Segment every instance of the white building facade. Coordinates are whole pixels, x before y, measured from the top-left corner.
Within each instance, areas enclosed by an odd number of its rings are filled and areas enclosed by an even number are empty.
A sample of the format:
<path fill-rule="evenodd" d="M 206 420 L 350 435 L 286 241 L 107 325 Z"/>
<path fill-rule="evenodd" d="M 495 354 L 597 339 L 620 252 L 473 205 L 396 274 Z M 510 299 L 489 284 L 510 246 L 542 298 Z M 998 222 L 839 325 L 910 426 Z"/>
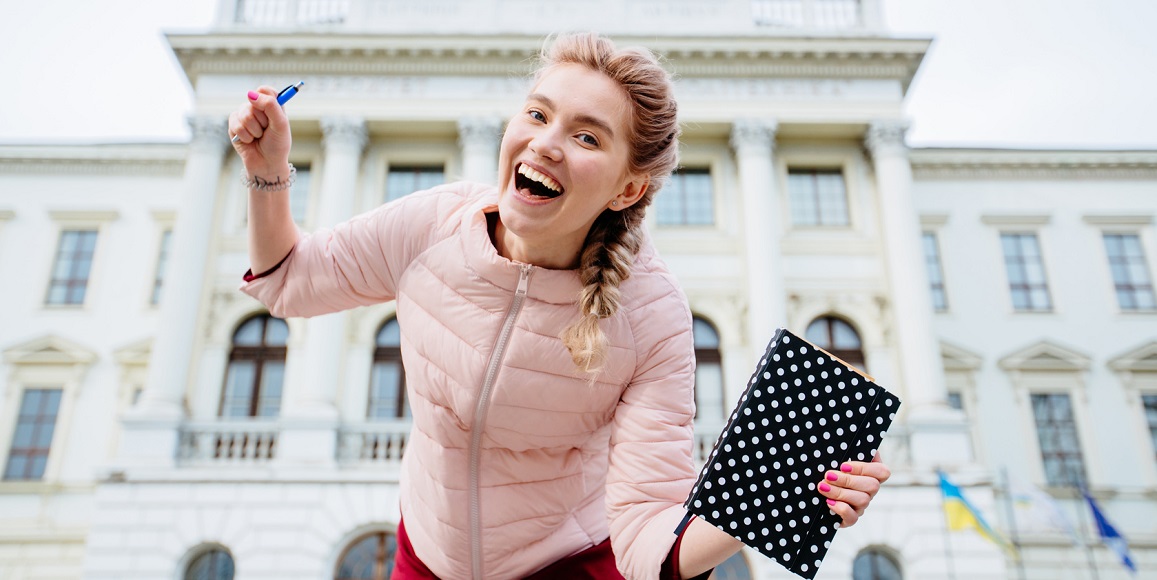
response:
<path fill-rule="evenodd" d="M 681 169 L 648 216 L 650 235 L 687 292 L 696 321 L 699 458 L 711 445 L 775 327 L 786 326 L 859 365 L 905 401 L 882 452 L 894 474 L 861 523 L 838 534 L 817 578 L 1128 578 L 1127 572 L 1100 540 L 1075 486 L 1083 483 L 1128 541 L 1141 578 L 1157 569 L 1157 314 L 1152 280 L 1157 261 L 1157 151 L 1046 151 L 907 148 L 902 101 L 931 41 L 888 36 L 875 0 L 603 0 L 571 5 L 521 0 L 221 0 L 218 21 L 208 32 L 167 37 L 196 94 L 189 144 L 0 145 L 0 271 L 5 279 L 0 314 L 0 577 L 16 579 L 381 578 L 388 568 L 398 517 L 398 465 L 409 430 L 392 303 L 311 319 L 276 320 L 236 288 L 247 267 L 246 192 L 226 134 L 226 117 L 255 85 L 307 84 L 289 106 L 299 180 L 289 195 L 301 229 L 325 228 L 413 190 L 448 179 L 494 180 L 502 125 L 522 102 L 532 59 L 549 31 L 593 29 L 656 50 L 676 75 L 683 134 Z M 999 532 L 1017 542 L 1019 559 L 970 531 L 947 532 L 937 470 L 945 471 Z M 1075 528 L 1076 540 L 1010 500 L 1008 479 L 1045 489 Z M 787 578 L 789 573 L 753 551 L 719 569 L 719 578 Z"/>

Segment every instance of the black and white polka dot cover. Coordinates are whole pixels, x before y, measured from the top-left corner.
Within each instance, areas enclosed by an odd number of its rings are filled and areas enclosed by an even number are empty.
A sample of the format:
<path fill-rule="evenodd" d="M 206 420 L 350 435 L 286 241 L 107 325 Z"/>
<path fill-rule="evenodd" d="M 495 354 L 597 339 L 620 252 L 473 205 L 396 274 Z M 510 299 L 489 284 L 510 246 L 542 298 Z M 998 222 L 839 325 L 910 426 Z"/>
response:
<path fill-rule="evenodd" d="M 806 579 L 814 578 L 839 526 L 840 517 L 832 513 L 815 487 L 827 471 L 849 460 L 871 461 L 899 408 L 900 400 L 861 374 L 784 329 L 779 329 L 767 348 L 685 504 L 689 513 L 704 519 Z"/>

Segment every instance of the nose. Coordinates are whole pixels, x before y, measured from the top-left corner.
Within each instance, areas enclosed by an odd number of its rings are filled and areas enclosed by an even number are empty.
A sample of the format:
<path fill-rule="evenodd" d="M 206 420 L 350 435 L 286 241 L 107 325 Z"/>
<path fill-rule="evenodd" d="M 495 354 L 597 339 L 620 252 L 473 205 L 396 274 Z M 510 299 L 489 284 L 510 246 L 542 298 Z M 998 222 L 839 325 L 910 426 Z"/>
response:
<path fill-rule="evenodd" d="M 540 157 L 554 161 L 562 161 L 563 153 L 562 141 L 564 137 L 559 132 L 552 127 L 544 127 L 534 135 L 529 143 L 528 148 L 534 153 Z"/>

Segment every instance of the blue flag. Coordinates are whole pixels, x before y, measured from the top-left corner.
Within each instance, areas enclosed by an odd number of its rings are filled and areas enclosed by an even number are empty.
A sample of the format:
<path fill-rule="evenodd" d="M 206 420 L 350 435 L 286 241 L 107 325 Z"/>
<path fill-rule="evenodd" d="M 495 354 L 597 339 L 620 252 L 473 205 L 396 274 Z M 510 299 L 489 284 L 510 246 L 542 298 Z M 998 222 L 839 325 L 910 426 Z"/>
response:
<path fill-rule="evenodd" d="M 1082 494 L 1086 500 L 1093 514 L 1101 540 L 1113 551 L 1117 554 L 1121 561 L 1122 565 L 1132 573 L 1136 574 L 1136 567 L 1131 557 L 1126 539 L 1111 524 L 1102 512 L 1093 498 L 1088 494 L 1087 490 L 1082 489 Z"/>

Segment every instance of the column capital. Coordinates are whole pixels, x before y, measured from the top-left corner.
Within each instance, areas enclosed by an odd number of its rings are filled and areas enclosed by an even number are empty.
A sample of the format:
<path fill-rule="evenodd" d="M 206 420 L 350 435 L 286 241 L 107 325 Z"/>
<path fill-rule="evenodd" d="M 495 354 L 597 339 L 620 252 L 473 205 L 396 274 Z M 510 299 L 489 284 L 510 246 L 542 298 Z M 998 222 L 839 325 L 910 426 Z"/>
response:
<path fill-rule="evenodd" d="M 368 140 L 368 128 L 364 118 L 355 116 L 326 116 L 321 119 L 320 123 L 323 135 L 322 144 L 326 148 L 336 145 L 348 145 L 360 151 L 366 144 Z"/>
<path fill-rule="evenodd" d="M 225 117 L 214 115 L 190 115 L 186 117 L 186 121 L 191 130 L 192 138 L 190 142 L 190 150 L 209 153 L 223 153 L 229 142 L 227 121 Z"/>
<path fill-rule="evenodd" d="M 505 121 L 502 117 L 495 115 L 490 116 L 472 116 L 460 118 L 457 123 L 460 147 L 481 146 L 492 147 L 499 143 Z"/>
<path fill-rule="evenodd" d="M 891 120 L 889 121 L 876 121 L 871 123 L 865 135 L 865 143 L 873 158 L 885 154 L 907 155 L 905 136 L 910 127 L 909 122 L 902 120 Z"/>
<path fill-rule="evenodd" d="M 738 119 L 733 122 L 730 138 L 730 145 L 737 151 L 755 148 L 765 150 L 770 154 L 774 147 L 776 134 L 778 127 L 778 122 L 773 119 Z"/>

